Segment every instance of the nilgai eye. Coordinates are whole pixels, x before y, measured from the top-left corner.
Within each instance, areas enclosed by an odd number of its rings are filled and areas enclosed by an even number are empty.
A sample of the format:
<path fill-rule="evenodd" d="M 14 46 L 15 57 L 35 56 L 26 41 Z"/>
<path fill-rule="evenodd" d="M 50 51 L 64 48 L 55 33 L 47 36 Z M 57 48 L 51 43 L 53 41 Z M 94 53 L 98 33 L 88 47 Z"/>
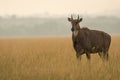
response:
<path fill-rule="evenodd" d="M 72 27 L 71 29 L 72 33 L 74 30 Z"/>
<path fill-rule="evenodd" d="M 75 22 L 75 24 L 78 24 L 78 22 Z"/>

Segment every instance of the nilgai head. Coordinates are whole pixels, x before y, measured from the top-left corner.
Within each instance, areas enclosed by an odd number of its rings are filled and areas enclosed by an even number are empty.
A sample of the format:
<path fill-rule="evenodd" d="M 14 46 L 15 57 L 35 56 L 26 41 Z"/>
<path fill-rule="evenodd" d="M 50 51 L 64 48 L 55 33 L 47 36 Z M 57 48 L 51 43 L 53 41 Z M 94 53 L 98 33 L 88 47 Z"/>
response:
<path fill-rule="evenodd" d="M 71 30 L 76 37 L 78 33 L 78 32 L 80 29 L 80 25 L 79 24 L 82 20 L 82 18 L 79 18 L 79 14 L 77 19 L 73 19 L 73 16 L 71 14 L 71 18 L 68 18 L 68 21 L 71 22 L 72 26 Z"/>

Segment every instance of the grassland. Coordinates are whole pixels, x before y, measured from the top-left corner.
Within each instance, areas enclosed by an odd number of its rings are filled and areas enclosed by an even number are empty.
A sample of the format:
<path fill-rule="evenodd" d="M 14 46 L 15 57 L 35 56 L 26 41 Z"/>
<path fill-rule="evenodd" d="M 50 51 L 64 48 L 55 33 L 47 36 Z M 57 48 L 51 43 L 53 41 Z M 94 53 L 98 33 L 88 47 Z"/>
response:
<path fill-rule="evenodd" d="M 109 52 L 109 61 L 107 62 L 103 62 L 98 55 L 99 54 L 94 54 L 91 56 L 91 60 L 92 61 L 88 62 L 85 55 L 82 56 L 82 58 L 81 62 L 76 59 L 75 52 L 72 46 L 72 42 L 70 37 L 53 37 L 33 38 L 0 38 L 0 80 L 120 80 L 120 37 L 118 36 L 112 36 L 112 41 L 111 46 Z"/>

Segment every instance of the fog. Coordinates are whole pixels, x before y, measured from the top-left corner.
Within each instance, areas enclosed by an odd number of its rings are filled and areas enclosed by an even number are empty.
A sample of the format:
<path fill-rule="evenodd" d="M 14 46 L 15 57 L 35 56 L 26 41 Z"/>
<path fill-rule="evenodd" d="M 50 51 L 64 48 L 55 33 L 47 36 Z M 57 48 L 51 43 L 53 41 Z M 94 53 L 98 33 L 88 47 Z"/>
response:
<path fill-rule="evenodd" d="M 49 17 L 37 16 L 21 17 L 14 15 L 10 16 L 3 16 L 5 17 L 1 16 L 0 19 L 0 37 L 8 37 L 25 36 L 62 36 L 71 35 L 71 25 L 68 21 L 68 19 L 67 21 L 68 16 L 60 16 L 54 17 L 56 16 L 52 17 L 53 16 Z M 81 27 L 88 27 L 90 29 L 101 30 L 106 32 L 112 35 L 119 35 L 120 33 L 120 19 L 119 17 L 111 16 L 80 16 L 83 17 L 83 21 L 80 24 Z"/>
<path fill-rule="evenodd" d="M 0 0 L 0 15 L 24 15 L 24 16 L 40 14 L 51 14 L 49 15 L 56 14 L 60 15 L 69 14 L 73 14 L 71 13 L 80 14 L 87 14 L 102 15 L 100 14 L 105 15 L 119 15 L 120 17 L 120 0 Z"/>

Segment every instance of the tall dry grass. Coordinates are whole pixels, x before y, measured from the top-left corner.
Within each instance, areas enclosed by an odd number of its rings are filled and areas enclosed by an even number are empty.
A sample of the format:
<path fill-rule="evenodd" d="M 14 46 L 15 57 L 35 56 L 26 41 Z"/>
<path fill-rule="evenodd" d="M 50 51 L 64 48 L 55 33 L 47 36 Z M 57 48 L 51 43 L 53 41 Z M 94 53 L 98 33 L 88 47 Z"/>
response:
<path fill-rule="evenodd" d="M 75 52 L 72 46 L 72 42 L 70 37 L 56 37 L 36 38 L 0 38 L 0 80 L 120 80 L 120 37 L 118 36 L 113 36 L 112 39 L 112 41 L 109 53 L 109 61 L 107 62 L 103 62 L 98 55 L 99 54 L 95 54 L 91 55 L 91 60 L 92 61 L 88 62 L 85 55 L 82 56 L 82 60 L 80 61 L 77 60 L 75 54 Z"/>

